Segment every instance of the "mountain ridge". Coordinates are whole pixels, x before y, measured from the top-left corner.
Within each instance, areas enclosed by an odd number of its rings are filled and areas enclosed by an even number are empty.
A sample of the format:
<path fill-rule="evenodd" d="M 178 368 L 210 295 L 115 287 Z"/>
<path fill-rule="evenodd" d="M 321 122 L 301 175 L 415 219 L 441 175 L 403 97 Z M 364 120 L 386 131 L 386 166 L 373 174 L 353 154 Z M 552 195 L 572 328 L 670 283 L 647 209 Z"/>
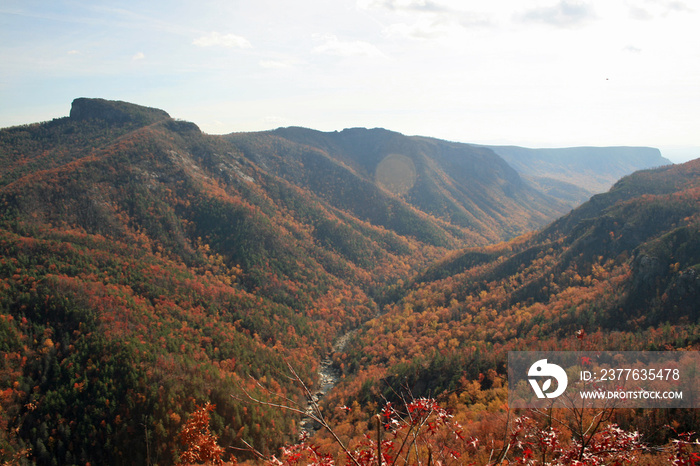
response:
<path fill-rule="evenodd" d="M 367 186 L 376 185 L 393 195 L 396 201 L 461 228 L 471 229 L 489 241 L 504 239 L 526 229 L 531 229 L 567 210 L 553 199 L 543 196 L 524 184 L 517 173 L 500 158 L 491 152 L 473 148 L 468 145 L 417 137 L 409 137 L 383 129 L 368 130 L 359 128 L 327 133 L 301 128 L 284 128 L 255 134 L 262 138 L 278 137 L 300 146 L 286 149 L 295 153 L 296 166 L 292 166 L 283 159 L 259 160 L 269 166 L 279 163 L 276 173 L 284 177 L 296 176 L 294 183 L 307 183 L 315 181 L 310 179 L 301 180 L 305 173 L 295 174 L 302 156 L 311 164 L 309 157 L 316 151 L 324 158 L 339 162 L 359 178 L 358 182 Z M 231 141 L 244 145 L 250 134 L 226 136 Z M 393 172 L 407 173 L 407 177 L 392 180 L 391 176 Z M 248 147 L 245 152 L 255 157 L 255 147 Z M 300 148 L 314 148 L 311 152 L 300 153 Z M 386 228 L 387 222 L 374 217 L 374 221 L 381 221 Z M 382 178 L 383 171 L 390 173 Z M 364 205 L 373 205 L 369 200 Z M 507 215 L 504 209 L 510 209 Z"/>
<path fill-rule="evenodd" d="M 636 170 L 651 168 L 673 164 L 669 159 L 663 158 L 659 149 L 648 147 L 616 146 L 606 147 L 595 147 L 587 146 L 563 148 L 548 148 L 536 149 L 514 146 L 485 146 L 491 149 L 503 158 L 531 183 L 547 193 L 554 193 L 572 203 L 572 207 L 581 203 L 595 194 L 607 191 L 620 178 Z"/>
<path fill-rule="evenodd" d="M 345 352 L 333 354 L 335 365 L 347 378 L 333 399 L 370 401 L 382 376 L 392 384 L 418 380 L 416 394 L 466 378 L 452 389 L 487 396 L 496 357 L 511 338 L 535 346 L 554 346 L 582 322 L 608 329 L 618 315 L 657 344 L 668 343 L 655 327 L 664 314 L 674 319 L 673 330 L 693 343 L 692 327 L 675 326 L 691 316 L 694 293 L 698 166 L 693 164 L 639 172 L 619 181 L 611 191 L 560 218 L 561 205 L 529 186 L 511 166 L 489 149 L 375 129 L 355 128 L 331 134 L 300 128 L 217 136 L 203 134 L 195 124 L 172 119 L 162 110 L 100 100 L 78 100 L 76 114 L 48 122 L 0 130 L 0 329 L 5 356 L 0 367 L 0 452 L 29 452 L 34 464 L 71 463 L 117 464 L 176 463 L 183 420 L 205 402 L 215 404 L 211 427 L 228 453 L 252 446 L 270 457 L 285 443 L 293 442 L 299 417 L 265 406 L 250 408 L 239 401 L 240 387 L 260 397 L 270 393 L 304 404 L 304 393 L 286 374 L 290 362 L 309 388 L 317 386 L 319 361 L 331 352 L 334 338 L 361 327 Z M 575 298 L 580 311 L 564 305 L 566 295 Z M 617 291 L 640 300 L 621 301 Z M 645 321 L 638 308 L 652 308 Z"/>

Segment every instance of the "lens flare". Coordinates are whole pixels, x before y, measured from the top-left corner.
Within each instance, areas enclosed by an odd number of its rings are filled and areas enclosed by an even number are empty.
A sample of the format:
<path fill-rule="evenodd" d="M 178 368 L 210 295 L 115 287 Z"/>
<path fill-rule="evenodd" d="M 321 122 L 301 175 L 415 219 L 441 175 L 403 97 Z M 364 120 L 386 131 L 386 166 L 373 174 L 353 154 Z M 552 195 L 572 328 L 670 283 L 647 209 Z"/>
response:
<path fill-rule="evenodd" d="M 408 193 L 415 184 L 417 176 L 415 165 L 411 158 L 400 154 L 389 154 L 377 166 L 375 172 L 375 183 L 390 192 L 397 195 L 403 195 Z"/>

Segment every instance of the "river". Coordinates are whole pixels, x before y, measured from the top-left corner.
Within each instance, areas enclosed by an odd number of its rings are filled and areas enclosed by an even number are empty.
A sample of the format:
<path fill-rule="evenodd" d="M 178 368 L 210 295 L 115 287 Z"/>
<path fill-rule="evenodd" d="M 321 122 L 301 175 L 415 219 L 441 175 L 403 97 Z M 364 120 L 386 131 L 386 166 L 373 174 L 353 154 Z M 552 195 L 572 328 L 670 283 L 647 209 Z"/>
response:
<path fill-rule="evenodd" d="M 320 363 L 318 371 L 319 381 L 317 389 L 311 395 L 313 400 L 309 400 L 305 410 L 307 414 L 300 422 L 300 434 L 309 436 L 322 427 L 317 423 L 310 416 L 314 414 L 314 404 L 318 405 L 339 380 L 341 374 L 332 366 L 332 358 L 333 354 L 343 351 L 350 340 L 357 330 L 352 330 L 338 338 L 333 346 L 333 351 L 325 358 Z"/>

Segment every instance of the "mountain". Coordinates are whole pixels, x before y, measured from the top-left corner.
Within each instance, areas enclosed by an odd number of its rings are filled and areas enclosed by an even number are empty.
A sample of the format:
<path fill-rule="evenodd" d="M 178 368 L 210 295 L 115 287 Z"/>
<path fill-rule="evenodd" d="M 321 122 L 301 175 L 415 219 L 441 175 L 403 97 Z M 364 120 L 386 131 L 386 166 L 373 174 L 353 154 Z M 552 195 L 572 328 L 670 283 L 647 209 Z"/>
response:
<path fill-rule="evenodd" d="M 543 224 L 562 213 L 556 202 L 524 184 L 517 173 L 491 151 L 380 130 L 349 130 L 337 134 L 290 128 L 270 132 L 215 136 L 203 134 L 195 124 L 172 119 L 166 112 L 125 102 L 76 98 L 68 117 L 0 130 L 0 343 L 5 356 L 0 366 L 0 446 L 3 461 L 28 453 L 36 464 L 121 464 L 174 463 L 181 448 L 177 437 L 185 419 L 206 401 L 216 405 L 211 425 L 223 447 L 245 448 L 243 441 L 268 454 L 293 439 L 299 419 L 268 407 L 251 409 L 230 396 L 240 387 L 263 395 L 256 381 L 267 380 L 275 394 L 303 401 L 301 389 L 284 375 L 290 362 L 310 387 L 317 383 L 317 367 L 337 337 L 373 317 L 410 276 L 453 249 L 506 239 Z"/>
<path fill-rule="evenodd" d="M 638 170 L 658 167 L 672 164 L 669 160 L 663 157 L 658 149 L 646 147 L 580 147 L 549 149 L 535 149 L 513 146 L 486 146 L 508 162 L 522 176 L 541 191 L 559 199 L 567 201 L 573 208 L 589 199 L 592 195 L 605 192 L 620 178 Z"/>
<path fill-rule="evenodd" d="M 216 404 L 214 428 L 225 448 L 246 439 L 264 452 L 292 439 L 295 419 L 267 410 L 250 410 L 230 397 L 236 388 L 286 370 L 287 361 L 304 361 L 297 369 L 307 381 L 313 381 L 315 365 L 341 327 L 359 323 L 376 312 L 374 304 L 362 289 L 374 286 L 367 272 L 314 240 L 309 228 L 296 221 L 284 203 L 302 206 L 306 215 L 345 233 L 350 240 L 360 234 L 313 198 L 248 166 L 238 165 L 235 153 L 221 166 L 214 152 L 226 154 L 231 147 L 201 133 L 195 125 L 170 119 L 165 113 L 120 102 L 80 101 L 68 118 L 1 131 L 0 244 L 0 331 L 4 357 L 0 371 L 2 398 L 0 445 L 4 461 L 29 450 L 35 464 L 172 464 L 177 460 L 178 433 L 185 418 L 206 400 Z M 413 243 L 369 226 L 357 227 L 374 234 L 375 244 L 362 235 L 367 252 L 390 278 L 398 271 L 382 268 L 390 254 L 388 244 L 406 254 Z M 277 392 L 293 397 L 302 396 L 293 384 L 281 382 Z M 274 186 L 277 204 L 265 193 L 268 185 Z"/>
<path fill-rule="evenodd" d="M 700 159 L 685 164 L 639 171 L 618 181 L 607 193 L 596 195 L 583 205 L 539 231 L 497 245 L 455 252 L 434 264 L 407 283 L 399 300 L 363 327 L 345 355 L 335 361 L 346 372 L 347 382 L 336 390 L 329 404 L 373 399 L 381 396 L 394 401 L 396 392 L 409 391 L 414 397 L 464 392 L 470 380 L 480 380 L 481 389 L 488 390 L 504 375 L 506 351 L 523 350 L 565 351 L 581 349 L 580 335 L 585 335 L 586 350 L 620 350 L 697 349 L 700 344 L 699 312 L 700 288 Z M 695 419 L 679 412 L 674 422 L 685 422 L 690 429 Z M 652 432 L 670 419 L 664 418 L 646 426 L 645 432 Z M 508 397 L 502 392 L 483 393 L 483 397 Z M 490 415 L 499 416 L 497 408 Z"/>
<path fill-rule="evenodd" d="M 506 239 L 538 227 L 569 210 L 562 203 L 533 189 L 502 159 L 489 150 L 468 145 L 420 137 L 410 137 L 386 130 L 357 128 L 327 133 L 301 128 L 282 128 L 274 131 L 228 136 L 227 140 L 233 142 L 253 162 L 287 181 L 310 190 L 335 206 L 371 223 L 437 246 L 453 246 L 457 244 L 481 244 Z"/>
<path fill-rule="evenodd" d="M 700 340 L 700 159 L 685 164 L 639 171 L 618 181 L 608 193 L 600 194 L 543 229 L 500 244 L 455 252 L 435 263 L 406 284 L 395 303 L 385 307 L 385 312 L 366 323 L 343 352 L 335 355 L 335 365 L 346 376 L 327 401 L 328 406 L 350 406 L 359 411 L 379 398 L 399 405 L 404 397 L 438 397 L 473 438 L 497 438 L 513 414 L 507 411 L 506 358 L 508 351 L 549 351 L 604 350 L 613 351 L 698 350 Z M 693 430 L 697 422 L 694 409 L 649 411 L 619 410 L 614 421 L 631 431 L 640 431 L 646 441 L 666 443 L 670 431 L 663 426 L 672 424 L 678 432 Z M 349 429 L 346 418 L 339 414 L 333 416 L 340 432 Z M 372 409 L 353 414 L 352 419 L 369 418 Z"/>
<path fill-rule="evenodd" d="M 175 464 L 186 447 L 178 435 L 200 407 L 214 405 L 210 424 L 226 457 L 251 458 L 247 444 L 268 456 L 295 439 L 301 416 L 236 398 L 244 389 L 255 396 L 306 402 L 303 390 L 287 376 L 290 364 L 311 390 L 319 386 L 318 368 L 339 337 L 360 328 L 346 351 L 333 354 L 335 365 L 346 379 L 329 401 L 363 402 L 357 413 L 369 408 L 381 378 L 393 387 L 409 381 L 417 393 L 470 386 L 474 397 L 485 396 L 498 371 L 497 361 L 507 347 L 553 347 L 583 322 L 599 340 L 638 331 L 649 345 L 694 344 L 697 248 L 697 164 L 635 174 L 538 232 L 489 246 L 546 225 L 569 209 L 529 185 L 503 159 L 488 149 L 379 130 L 351 129 L 332 134 L 299 128 L 221 136 L 206 135 L 192 122 L 175 120 L 162 110 L 100 99 L 75 99 L 69 117 L 0 130 L 0 436 L 0 460 L 41 464 Z M 361 418 L 352 429 L 363 430 Z"/>

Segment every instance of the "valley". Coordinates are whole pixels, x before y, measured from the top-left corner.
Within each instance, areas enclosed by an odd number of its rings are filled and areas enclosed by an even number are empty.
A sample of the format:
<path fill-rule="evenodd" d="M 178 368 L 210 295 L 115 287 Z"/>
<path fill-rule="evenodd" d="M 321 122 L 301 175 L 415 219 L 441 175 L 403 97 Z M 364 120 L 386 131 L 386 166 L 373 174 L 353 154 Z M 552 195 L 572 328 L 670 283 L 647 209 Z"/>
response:
<path fill-rule="evenodd" d="M 319 452 L 345 459 L 334 436 L 271 404 L 274 399 L 308 407 L 304 391 L 289 373 L 290 364 L 314 395 L 338 438 L 359 451 L 383 404 L 434 398 L 460 424 L 465 442 L 446 443 L 464 458 L 485 465 L 497 449 L 514 462 L 524 449 L 508 451 L 502 432 L 513 422 L 507 404 L 505 361 L 508 351 L 598 349 L 696 351 L 700 346 L 698 326 L 700 294 L 700 163 L 669 165 L 657 150 L 646 148 L 577 148 L 555 154 L 534 149 L 486 147 L 361 127 L 326 133 L 295 126 L 257 133 L 203 134 L 194 123 L 172 119 L 165 111 L 104 99 L 75 99 L 69 117 L 0 130 L 0 332 L 4 357 L 0 366 L 0 460 L 22 464 L 176 464 L 189 445 L 181 443 L 181 431 L 194 412 L 210 402 L 209 424 L 226 462 L 256 462 L 256 454 L 269 459 L 307 430 Z M 673 437 L 664 424 L 685 432 L 698 423 L 694 410 L 639 412 L 621 410 L 613 420 L 626 431 L 639 430 L 653 445 L 668 445 Z M 242 403 L 241 389 L 270 404 Z"/>

